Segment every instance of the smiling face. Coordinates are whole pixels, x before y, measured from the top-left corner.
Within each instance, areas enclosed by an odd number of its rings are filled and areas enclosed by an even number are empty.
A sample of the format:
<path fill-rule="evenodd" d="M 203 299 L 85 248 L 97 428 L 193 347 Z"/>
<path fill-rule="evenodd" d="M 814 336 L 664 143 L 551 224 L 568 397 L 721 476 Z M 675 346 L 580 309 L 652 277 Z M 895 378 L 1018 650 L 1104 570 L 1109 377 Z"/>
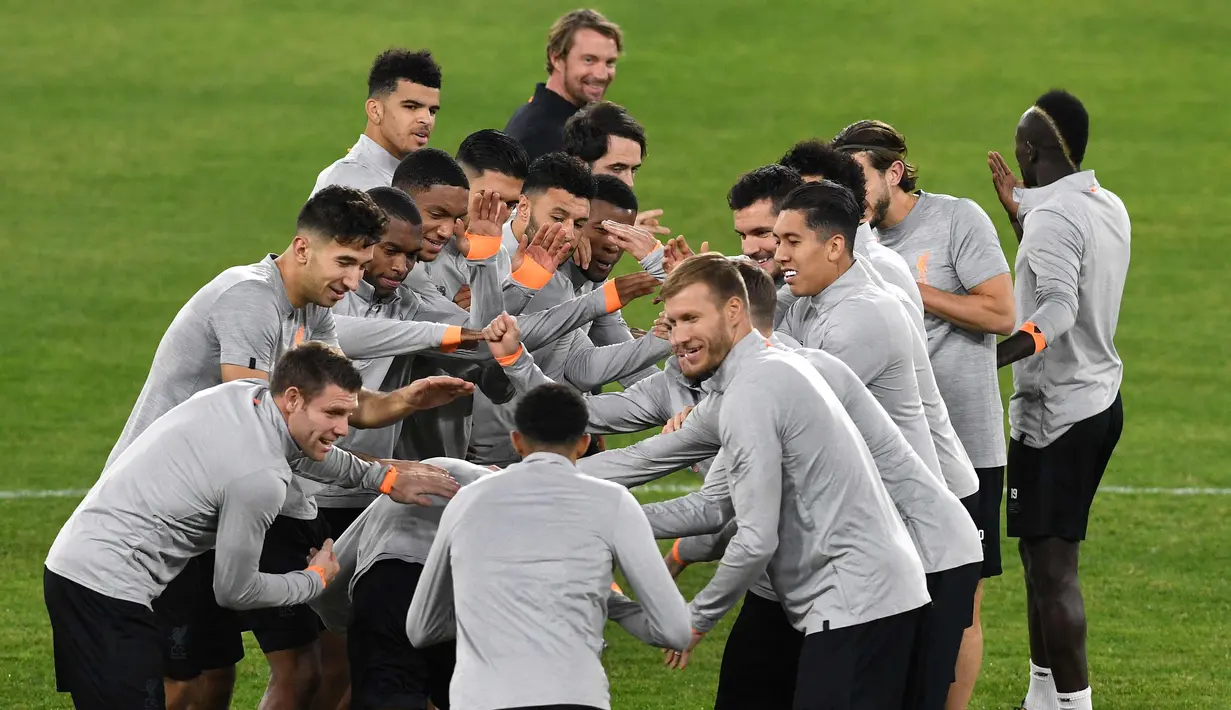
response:
<path fill-rule="evenodd" d="M 578 30 L 574 35 L 572 45 L 566 56 L 553 56 L 551 61 L 553 74 L 559 73 L 566 99 L 578 106 L 602 100 L 609 85 L 614 81 L 619 54 L 616 41 L 595 30 L 586 28 Z"/>
<path fill-rule="evenodd" d="M 575 239 L 586 223 L 590 212 L 590 203 L 587 199 L 573 195 L 564 189 L 552 187 L 533 195 L 522 195 L 518 207 L 518 213 L 528 215 L 529 219 L 525 234 L 531 238 L 536 233 L 540 225 L 555 222 L 563 224 L 568 239 Z"/>
<path fill-rule="evenodd" d="M 773 231 L 777 215 L 774 211 L 771 200 L 763 199 L 733 213 L 735 230 L 741 241 L 741 250 L 744 256 L 751 258 L 768 274 L 775 279 L 780 277 L 781 269 L 774 259 L 777 243 Z"/>
<path fill-rule="evenodd" d="M 433 262 L 446 244 L 453 238 L 456 219 L 464 219 L 467 215 L 469 194 L 466 188 L 449 185 L 434 185 L 427 189 L 410 193 L 423 218 L 422 231 L 422 243 L 418 259 L 423 262 Z"/>
<path fill-rule="evenodd" d="M 774 227 L 774 235 L 778 242 L 775 258 L 783 270 L 784 279 L 794 296 L 807 297 L 819 294 L 840 276 L 846 264 L 845 237 L 835 234 L 827 239 L 807 225 L 804 212 L 797 210 L 785 210 L 780 212 Z"/>
<path fill-rule="evenodd" d="M 364 280 L 371 284 L 379 297 L 387 296 L 398 288 L 418 261 L 421 244 L 421 227 L 399 219 L 391 219 L 381 240 L 374 248 L 372 259 L 365 271 Z"/>
<path fill-rule="evenodd" d="M 328 308 L 334 307 L 348 292 L 356 289 L 365 269 L 372 258 L 373 246 L 362 246 L 361 242 L 343 244 L 333 239 L 312 234 L 307 236 L 297 235 L 292 243 L 292 251 L 301 269 L 299 298 L 292 301 L 309 302 Z"/>
<path fill-rule="evenodd" d="M 314 461 L 322 461 L 332 448 L 336 440 L 347 434 L 349 416 L 358 408 L 358 393 L 348 391 L 334 384 L 329 384 L 318 394 L 309 400 L 305 398 L 300 390 L 294 387 L 289 388 L 281 395 L 288 429 L 292 438 L 303 452 Z"/>
<path fill-rule="evenodd" d="M 717 370 L 729 353 L 735 342 L 735 326 L 743 309 L 739 299 L 730 299 L 725 303 L 719 303 L 712 289 L 704 283 L 693 283 L 665 299 L 664 314 L 670 329 L 669 340 L 682 373 L 691 379 L 704 379 Z"/>
<path fill-rule="evenodd" d="M 583 272 L 588 280 L 597 283 L 605 281 L 624 252 L 615 242 L 602 224 L 605 219 L 632 226 L 636 219 L 636 211 L 621 208 L 602 200 L 595 200 L 590 203 L 589 217 L 580 230 L 581 238 L 588 239 L 591 247 L 591 258 L 588 266 Z"/>

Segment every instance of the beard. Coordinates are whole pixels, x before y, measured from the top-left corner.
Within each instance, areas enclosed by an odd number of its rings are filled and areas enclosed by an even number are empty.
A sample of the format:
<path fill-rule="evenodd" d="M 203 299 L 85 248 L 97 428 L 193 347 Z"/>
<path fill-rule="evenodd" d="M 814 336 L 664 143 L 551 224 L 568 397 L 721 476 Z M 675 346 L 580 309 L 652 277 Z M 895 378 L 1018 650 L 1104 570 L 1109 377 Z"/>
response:
<path fill-rule="evenodd" d="M 879 196 L 876 202 L 872 205 L 871 214 L 869 220 L 869 226 L 876 230 L 885 220 L 891 204 L 890 197 L 887 190 Z"/>

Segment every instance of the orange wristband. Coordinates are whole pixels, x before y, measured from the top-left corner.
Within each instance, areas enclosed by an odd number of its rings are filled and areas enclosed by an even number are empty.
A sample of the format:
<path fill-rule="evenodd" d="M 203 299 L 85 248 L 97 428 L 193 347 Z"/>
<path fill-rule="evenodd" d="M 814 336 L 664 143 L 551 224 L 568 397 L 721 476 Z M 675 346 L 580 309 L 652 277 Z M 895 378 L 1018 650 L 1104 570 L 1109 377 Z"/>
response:
<path fill-rule="evenodd" d="M 462 329 L 461 326 L 452 325 L 447 327 L 445 332 L 439 349 L 443 352 L 448 353 L 455 351 L 461 342 Z"/>
<path fill-rule="evenodd" d="M 1044 335 L 1037 325 L 1032 322 L 1028 321 L 1021 326 L 1020 330 L 1031 335 L 1034 341 L 1035 347 L 1034 353 L 1041 352 L 1046 346 L 1046 340 Z"/>
<path fill-rule="evenodd" d="M 328 586 L 325 577 L 324 568 L 314 565 L 306 568 L 307 571 L 315 572 L 320 576 L 323 586 Z"/>
<path fill-rule="evenodd" d="M 535 290 L 541 289 L 551 280 L 553 273 L 544 268 L 532 259 L 527 257 L 523 261 L 523 265 L 511 274 L 514 281 L 528 288 Z"/>
<path fill-rule="evenodd" d="M 623 307 L 618 293 L 618 289 L 614 280 L 606 282 L 603 287 L 605 298 L 605 302 L 607 313 L 613 313 Z"/>
<path fill-rule="evenodd" d="M 502 240 L 501 236 L 475 235 L 467 232 L 465 236 L 469 243 L 469 250 L 466 256 L 467 260 L 472 261 L 480 261 L 491 257 L 498 253 L 502 244 Z"/>
<path fill-rule="evenodd" d="M 612 591 L 618 594 L 623 594 L 622 589 L 613 581 L 610 587 Z"/>
<path fill-rule="evenodd" d="M 673 561 L 680 566 L 684 567 L 689 566 L 682 561 L 679 555 L 678 548 L 680 543 L 680 539 L 676 539 L 673 544 L 670 553 Z"/>
<path fill-rule="evenodd" d="M 379 488 L 379 492 L 386 495 L 392 490 L 393 484 L 397 477 L 398 472 L 395 466 L 390 466 L 385 475 Z"/>
<path fill-rule="evenodd" d="M 497 363 L 504 367 L 510 366 L 518 360 L 524 351 L 524 347 L 519 345 L 519 347 L 512 355 L 496 357 Z"/>

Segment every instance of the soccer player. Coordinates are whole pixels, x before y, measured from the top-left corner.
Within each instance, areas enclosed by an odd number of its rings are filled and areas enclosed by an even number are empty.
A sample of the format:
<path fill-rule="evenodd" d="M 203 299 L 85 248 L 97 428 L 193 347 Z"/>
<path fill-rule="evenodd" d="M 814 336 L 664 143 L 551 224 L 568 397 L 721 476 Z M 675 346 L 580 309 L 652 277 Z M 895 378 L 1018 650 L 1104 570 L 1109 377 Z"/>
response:
<path fill-rule="evenodd" d="M 454 157 L 468 179 L 472 193 L 488 190 L 502 195 L 511 215 L 516 208 L 524 182 L 529 172 L 529 159 L 524 150 L 518 142 L 503 132 L 493 129 L 482 129 L 471 134 L 462 141 Z"/>
<path fill-rule="evenodd" d="M 106 465 L 111 465 L 145 429 L 159 417 L 200 390 L 238 378 L 266 377 L 280 354 L 299 342 L 316 339 L 336 345 L 336 329 L 330 308 L 356 286 L 387 219 L 365 193 L 334 185 L 310 197 L 298 216 L 294 240 L 282 255 L 271 255 L 257 264 L 228 269 L 196 293 L 175 317 L 160 342 L 145 384 Z M 167 593 L 154 605 L 168 627 L 167 674 L 172 686 L 170 703 L 174 708 L 190 690 L 184 683 L 201 677 L 194 692 L 203 708 L 226 707 L 233 682 L 234 664 L 244 655 L 236 619 L 217 608 L 208 589 L 213 557 L 207 552 L 169 585 Z M 266 537 L 269 549 L 263 571 L 276 572 L 298 569 L 309 547 L 318 547 L 327 535 L 318 521 L 314 503 L 299 480 L 291 481 L 284 508 Z M 295 676 L 294 664 L 304 658 L 293 649 L 309 647 L 316 636 L 316 622 L 305 605 L 284 612 L 254 613 L 254 632 L 271 658 L 272 679 L 280 690 Z M 390 393 L 363 391 L 351 424 L 358 427 L 380 427 L 407 415 L 411 398 L 421 396 L 424 388 L 445 386 L 471 390 L 469 383 L 442 378 Z M 447 327 L 424 324 L 440 338 L 436 346 L 444 343 Z M 199 575 L 205 588 L 198 593 L 194 579 Z M 357 338 L 357 347 L 369 344 Z"/>
<path fill-rule="evenodd" d="M 364 132 L 346 156 L 336 161 L 320 173 L 313 189 L 313 194 L 329 185 L 337 184 L 362 190 L 389 184 L 400 160 L 409 154 L 427 145 L 440 107 L 441 69 L 428 50 L 388 49 L 376 58 L 369 73 L 368 96 L 365 106 L 367 121 Z"/>
<path fill-rule="evenodd" d="M 150 605 L 193 559 L 215 547 L 215 562 L 207 586 L 219 605 L 234 609 L 289 608 L 318 596 L 338 570 L 329 539 L 300 560 L 296 567 L 277 575 L 259 571 L 264 537 L 283 505 L 293 473 L 394 493 L 404 502 L 427 502 L 423 494 L 451 495 L 457 485 L 444 474 L 411 481 L 385 464 L 363 462 L 333 447 L 359 408 L 360 375 L 340 352 L 312 342 L 283 354 L 269 383 L 253 377 L 212 387 L 173 408 L 142 431 L 114 459 L 59 532 L 45 563 L 45 598 L 52 625 L 58 690 L 71 693 L 77 708 L 164 707 L 162 632 Z"/>
<path fill-rule="evenodd" d="M 635 484 L 645 470 L 651 477 L 715 453 L 728 469 L 729 497 L 738 528 L 710 584 L 690 604 L 693 627 L 692 648 L 767 570 L 793 626 L 804 634 L 795 686 L 795 707 L 900 708 L 922 608 L 928 601 L 924 572 L 909 535 L 883 484 L 867 447 L 834 392 L 805 358 L 773 347 L 753 329 L 748 316 L 748 297 L 737 267 L 719 254 L 700 254 L 674 268 L 662 290 L 673 346 L 684 374 L 705 381 L 706 398 L 692 411 L 683 429 L 585 459 L 581 465 L 586 472 Z"/>
<path fill-rule="evenodd" d="M 781 268 L 774 259 L 777 243 L 773 230 L 782 201 L 792 190 L 803 182 L 801 176 L 791 168 L 778 164 L 772 164 L 752 170 L 740 176 L 727 195 L 727 203 L 733 214 L 734 229 L 740 240 L 742 254 L 754 261 L 772 277 L 778 289 L 778 308 L 775 318 L 775 326 L 779 323 L 796 299 L 783 279 Z"/>
<path fill-rule="evenodd" d="M 1005 456 L 1002 407 L 995 365 L 995 334 L 1009 334 L 1014 322 L 1011 276 L 993 223 L 975 201 L 919 191 L 917 168 L 908 162 L 905 137 L 890 125 L 867 119 L 842 129 L 832 144 L 853 156 L 865 173 L 871 222 L 880 244 L 900 254 L 911 267 L 923 300 L 930 364 L 959 438 L 974 466 L 980 482 L 978 494 L 965 499 L 984 539 L 984 579 L 1002 574 L 999 539 Z M 967 706 L 981 665 L 983 644 L 980 616 L 981 584 L 972 625 L 967 634 L 959 677 L 949 707 L 955 710 Z"/>
<path fill-rule="evenodd" d="M 1086 533 L 1091 502 L 1123 429 L 1123 410 L 1119 392 L 1124 367 L 1113 342 L 1130 259 L 1131 224 L 1122 200 L 1098 184 L 1093 171 L 1081 169 L 1089 137 L 1089 117 L 1080 100 L 1062 89 L 1044 93 L 1022 117 L 1016 129 L 1015 150 L 1025 189 L 1009 200 L 1010 215 L 1023 229 L 1017 258 L 1015 296 L 1019 330 L 997 346 L 998 366 L 1013 364 L 1014 387 L 1009 409 L 1011 436 L 1008 455 L 1008 535 L 1018 538 L 1026 579 L 1032 677 L 1024 704 L 1028 710 L 1087 709 L 1092 707 L 1086 652 L 1086 617 L 1078 577 L 1078 552 Z M 993 175 L 1010 189 L 1015 179 L 999 155 L 992 153 Z"/>
<path fill-rule="evenodd" d="M 564 149 L 563 133 L 565 122 L 584 105 L 602 100 L 616 73 L 616 64 L 623 48 L 623 37 L 620 27 L 593 9 L 577 9 L 557 18 L 550 29 L 546 49 L 547 82 L 538 84 L 530 101 L 517 109 L 509 119 L 504 131 L 522 144 L 532 162 L 540 156 Z"/>
<path fill-rule="evenodd" d="M 638 171 L 646 154 L 646 137 L 644 128 L 620 105 L 604 101 L 583 108 L 568 120 L 564 129 L 564 151 L 587 162 L 594 174 L 615 176 L 632 188 Z M 637 215 L 636 224 L 656 234 L 670 234 L 670 228 L 660 225 L 658 220 L 663 210 L 648 210 Z"/>
<path fill-rule="evenodd" d="M 456 665 L 449 693 L 452 706 L 483 708 L 568 707 L 609 709 L 608 684 L 600 657 L 614 565 L 618 565 L 637 594 L 649 641 L 664 648 L 683 648 L 689 641 L 688 614 L 683 600 L 663 565 L 646 519 L 633 495 L 620 486 L 583 475 L 574 464 L 588 446 L 586 406 L 580 395 L 563 385 L 546 385 L 529 392 L 516 407 L 516 429 L 509 436 L 523 461 L 465 486 L 446 508 L 406 616 L 406 635 L 417 648 L 457 638 Z"/>

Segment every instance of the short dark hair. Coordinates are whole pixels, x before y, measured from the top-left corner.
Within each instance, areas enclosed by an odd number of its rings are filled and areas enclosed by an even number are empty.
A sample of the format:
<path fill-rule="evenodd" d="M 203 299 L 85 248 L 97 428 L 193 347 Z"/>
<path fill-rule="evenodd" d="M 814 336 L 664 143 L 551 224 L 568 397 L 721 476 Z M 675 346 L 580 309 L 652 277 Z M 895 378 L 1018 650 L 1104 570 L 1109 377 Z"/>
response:
<path fill-rule="evenodd" d="M 400 189 L 408 193 L 425 190 L 437 185 L 453 186 L 469 190 L 469 181 L 461 167 L 448 153 L 437 148 L 425 147 L 411 153 L 401 160 L 393 175 L 392 186 Z"/>
<path fill-rule="evenodd" d="M 482 129 L 467 136 L 459 146 L 455 160 L 464 168 L 476 175 L 490 171 L 524 181 L 529 171 L 529 161 L 527 153 L 518 141 L 501 131 L 493 129 Z"/>
<path fill-rule="evenodd" d="M 772 164 L 754 169 L 741 175 L 726 195 L 730 210 L 736 211 L 744 209 L 761 200 L 770 199 L 775 211 L 780 209 L 782 200 L 796 187 L 803 183 L 801 176 L 794 170 L 779 164 Z"/>
<path fill-rule="evenodd" d="M 391 219 L 396 219 L 407 222 L 413 225 L 422 225 L 422 217 L 416 205 L 411 197 L 401 189 L 385 186 L 378 186 L 367 190 L 368 194 L 382 211 Z"/>
<path fill-rule="evenodd" d="M 562 152 L 544 154 L 531 163 L 528 175 L 523 185 L 523 194 L 531 194 L 540 193 L 552 188 L 562 189 L 574 196 L 589 200 L 594 198 L 595 187 L 594 179 L 589 166 L 578 158 Z"/>
<path fill-rule="evenodd" d="M 916 166 L 907 161 L 908 151 L 905 136 L 891 125 L 879 120 L 861 120 L 844 128 L 831 142 L 834 147 L 849 153 L 864 152 L 868 153 L 869 161 L 873 168 L 879 172 L 884 172 L 896 161 L 901 161 L 905 167 L 899 186 L 904 192 L 913 192 L 917 189 L 918 171 Z"/>
<path fill-rule="evenodd" d="M 647 154 L 646 135 L 643 127 L 621 106 L 609 101 L 602 101 L 583 108 L 568 119 L 564 127 L 564 147 L 566 152 L 580 158 L 591 165 L 607 154 L 610 136 L 620 137 L 636 142 L 640 147 L 643 159 Z"/>
<path fill-rule="evenodd" d="M 271 393 L 275 396 L 281 395 L 291 387 L 297 388 L 306 400 L 311 400 L 323 392 L 328 385 L 333 384 L 349 392 L 358 393 L 363 386 L 362 378 L 354 364 L 338 349 L 321 342 L 308 341 L 287 351 L 279 358 L 272 371 L 269 385 Z"/>
<path fill-rule="evenodd" d="M 372 198 L 362 191 L 338 185 L 329 185 L 311 196 L 299 212 L 296 225 L 297 232 L 309 232 L 321 237 L 325 237 L 344 245 L 367 247 L 377 243 L 386 228 L 388 219 Z"/>
<path fill-rule="evenodd" d="M 660 289 L 660 299 L 666 300 L 688 287 L 699 283 L 708 286 L 719 305 L 724 304 L 731 298 L 737 298 L 748 304 L 748 294 L 739 270 L 733 261 L 717 253 L 708 252 L 689 257 L 675 266 Z"/>
<path fill-rule="evenodd" d="M 1076 168 L 1083 162 L 1087 147 L 1089 134 L 1089 116 L 1081 101 L 1070 93 L 1062 89 L 1052 89 L 1038 98 L 1034 103 L 1034 107 L 1042 110 L 1054 125 L 1063 148 L 1067 147 L 1067 151 Z"/>
<path fill-rule="evenodd" d="M 396 91 L 398 82 L 404 80 L 431 88 L 440 89 L 442 82 L 441 68 L 428 49 L 413 51 L 400 48 L 390 48 L 376 57 L 369 72 L 368 84 L 369 98 L 386 95 Z"/>
<path fill-rule="evenodd" d="M 806 225 L 827 240 L 837 233 L 844 237 L 847 254 L 853 254 L 855 235 L 864 213 L 863 200 L 858 200 L 850 189 L 831 180 L 824 179 L 818 182 L 806 183 L 791 192 L 783 203 L 782 211 L 798 210 L 804 213 Z"/>
<path fill-rule="evenodd" d="M 763 323 L 773 323 L 776 314 L 777 304 L 777 289 L 772 278 L 759 265 L 744 257 L 732 259 L 739 272 L 747 292 L 749 312 L 754 324 Z"/>
<path fill-rule="evenodd" d="M 862 167 L 847 153 L 816 139 L 798 142 L 780 160 L 780 164 L 790 167 L 803 176 L 812 176 L 831 180 L 850 189 L 860 199 L 866 197 L 866 180 Z"/>
<path fill-rule="evenodd" d="M 552 383 L 535 387 L 525 394 L 517 404 L 514 416 L 516 430 L 534 443 L 550 446 L 573 445 L 585 435 L 589 419 L 587 404 L 580 394 L 566 385 Z"/>
<path fill-rule="evenodd" d="M 622 31 L 618 25 L 610 21 L 597 11 L 590 9 L 578 9 L 569 12 L 557 19 L 550 28 L 546 48 L 546 70 L 549 75 L 553 72 L 552 56 L 566 57 L 571 49 L 577 32 L 583 29 L 591 29 L 608 38 L 614 40 L 618 53 L 622 53 Z"/>
<path fill-rule="evenodd" d="M 625 210 L 638 211 L 638 201 L 633 190 L 625 183 L 615 176 L 603 174 L 593 176 L 595 191 L 593 199 L 603 201 Z"/>

